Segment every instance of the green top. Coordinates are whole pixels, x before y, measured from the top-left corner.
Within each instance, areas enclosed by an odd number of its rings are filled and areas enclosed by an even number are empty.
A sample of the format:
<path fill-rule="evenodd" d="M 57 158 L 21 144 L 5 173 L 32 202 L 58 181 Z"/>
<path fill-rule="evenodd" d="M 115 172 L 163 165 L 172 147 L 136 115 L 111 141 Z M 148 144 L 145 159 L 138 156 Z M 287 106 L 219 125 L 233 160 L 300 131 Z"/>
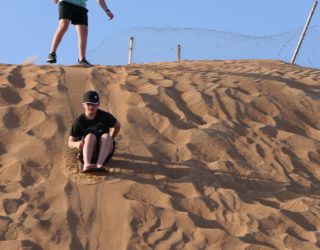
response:
<path fill-rule="evenodd" d="M 71 3 L 72 4 L 73 4 L 86 8 L 86 4 L 87 0 L 59 0 L 59 2 L 63 2 L 62 1 Z"/>

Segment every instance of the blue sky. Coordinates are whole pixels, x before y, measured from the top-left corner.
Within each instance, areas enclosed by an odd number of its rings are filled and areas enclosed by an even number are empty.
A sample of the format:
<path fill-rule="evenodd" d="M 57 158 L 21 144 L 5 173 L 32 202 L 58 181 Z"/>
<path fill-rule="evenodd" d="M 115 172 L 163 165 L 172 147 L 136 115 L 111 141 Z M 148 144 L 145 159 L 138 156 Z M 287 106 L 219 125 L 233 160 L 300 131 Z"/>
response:
<path fill-rule="evenodd" d="M 89 18 L 89 31 L 88 50 L 94 50 L 103 41 L 118 34 L 135 27 L 152 27 L 197 28 L 239 33 L 260 36 L 277 34 L 295 29 L 302 29 L 308 16 L 314 1 L 310 0 L 231 0 L 226 1 L 216 0 L 201 0 L 197 1 L 185 0 L 163 0 L 159 1 L 149 0 L 110 0 L 106 2 L 115 15 L 114 19 L 110 22 L 95 0 L 88 0 Z M 58 6 L 50 0 L 18 0 L 14 1 L 10 0 L 1 2 L 0 19 L 1 34 L 0 45 L 0 63 L 18 64 L 29 58 L 33 58 L 37 64 L 45 64 L 45 59 L 49 51 L 52 38 L 57 26 Z M 57 52 L 59 63 L 67 65 L 77 63 L 77 37 L 73 26 L 70 26 Z M 313 26 L 320 21 L 320 4 L 313 19 Z"/>

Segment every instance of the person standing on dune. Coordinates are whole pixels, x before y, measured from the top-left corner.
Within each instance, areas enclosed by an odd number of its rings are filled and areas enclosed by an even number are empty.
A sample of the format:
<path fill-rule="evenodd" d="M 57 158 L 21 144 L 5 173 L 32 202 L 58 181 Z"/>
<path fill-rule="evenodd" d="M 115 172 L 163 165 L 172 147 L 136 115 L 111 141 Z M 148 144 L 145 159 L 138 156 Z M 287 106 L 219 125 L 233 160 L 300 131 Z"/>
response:
<path fill-rule="evenodd" d="M 69 26 L 70 22 L 75 25 L 78 36 L 78 63 L 82 65 L 91 65 L 86 59 L 86 53 L 88 30 L 88 18 L 86 4 L 87 0 L 53 0 L 54 4 L 59 2 L 59 24 L 52 41 L 51 47 L 51 51 L 46 60 L 46 62 L 51 63 L 57 63 L 57 56 L 56 52 L 61 41 L 63 37 Z M 109 18 L 110 21 L 114 18 L 113 14 L 107 6 L 104 0 L 97 0 L 97 2 L 104 11 Z"/>
<path fill-rule="evenodd" d="M 88 91 L 84 93 L 83 100 L 84 113 L 79 116 L 73 123 L 69 138 L 68 145 L 71 148 L 77 148 L 81 153 L 83 160 L 83 172 L 87 172 L 94 169 L 103 170 L 105 162 L 111 157 L 115 149 L 115 138 L 119 132 L 121 126 L 118 120 L 110 113 L 99 109 L 99 94 L 95 91 Z M 113 128 L 111 135 L 109 132 L 110 128 Z"/>

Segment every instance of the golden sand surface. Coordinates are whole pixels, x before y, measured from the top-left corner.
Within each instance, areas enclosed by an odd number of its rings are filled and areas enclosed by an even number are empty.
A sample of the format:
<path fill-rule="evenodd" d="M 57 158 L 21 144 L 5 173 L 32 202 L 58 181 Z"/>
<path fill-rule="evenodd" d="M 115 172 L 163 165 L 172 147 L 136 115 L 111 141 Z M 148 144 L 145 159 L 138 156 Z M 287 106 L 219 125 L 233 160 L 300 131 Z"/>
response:
<path fill-rule="evenodd" d="M 261 249 L 320 249 L 320 71 L 269 60 L 238 60 L 234 61 L 189 61 L 178 63 L 157 63 L 123 66 L 40 66 L 29 64 L 16 65 L 0 64 L 0 249 L 75 249 L 127 250 L 212 249 L 252 250 Z M 108 174 L 80 174 L 74 151 L 66 147 L 72 121 L 82 112 L 82 96 L 85 90 L 96 90 L 100 94 L 101 108 L 114 114 L 122 125 L 117 141 L 117 149 L 108 166 L 112 171 Z"/>

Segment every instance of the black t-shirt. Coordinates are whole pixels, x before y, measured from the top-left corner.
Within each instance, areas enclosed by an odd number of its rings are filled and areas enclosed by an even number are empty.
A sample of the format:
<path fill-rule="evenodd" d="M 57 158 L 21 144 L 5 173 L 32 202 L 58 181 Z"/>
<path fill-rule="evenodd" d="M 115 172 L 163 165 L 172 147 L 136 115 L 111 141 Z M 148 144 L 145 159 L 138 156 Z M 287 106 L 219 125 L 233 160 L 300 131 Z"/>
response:
<path fill-rule="evenodd" d="M 92 133 L 100 136 L 105 133 L 109 133 L 109 129 L 115 126 L 115 125 L 117 121 L 115 117 L 111 114 L 102 110 L 98 109 L 95 118 L 91 120 L 87 118 L 86 117 L 84 113 L 79 116 L 73 123 L 70 135 L 73 137 L 81 139 L 87 135 L 87 134 Z"/>

